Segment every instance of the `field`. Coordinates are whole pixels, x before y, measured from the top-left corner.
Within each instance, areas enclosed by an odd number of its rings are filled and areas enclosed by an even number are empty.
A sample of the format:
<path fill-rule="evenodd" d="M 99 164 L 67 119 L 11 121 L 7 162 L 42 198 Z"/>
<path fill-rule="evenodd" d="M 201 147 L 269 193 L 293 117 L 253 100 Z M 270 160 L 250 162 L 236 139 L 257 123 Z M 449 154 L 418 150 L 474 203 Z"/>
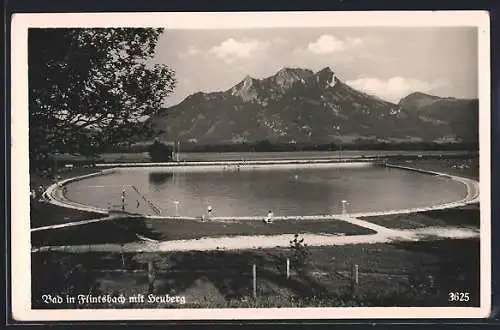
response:
<path fill-rule="evenodd" d="M 428 211 L 409 214 L 401 214 L 377 216 L 373 217 L 359 218 L 388 228 L 405 229 L 414 229 L 433 226 L 438 227 L 454 227 L 479 229 L 480 225 L 480 218 L 479 205 L 476 204 L 452 209 Z"/>
<path fill-rule="evenodd" d="M 308 233 L 321 233 L 349 235 L 373 234 L 371 230 L 339 220 L 276 221 L 271 226 L 261 221 L 207 222 L 192 220 L 153 220 L 137 218 L 120 218 L 106 221 L 42 231 L 32 232 L 32 243 L 36 246 L 73 244 L 77 245 L 115 243 L 125 243 L 138 241 L 137 235 L 160 241 L 190 239 L 196 239 L 204 237 L 213 237 L 243 235 L 262 235 Z"/>
<path fill-rule="evenodd" d="M 218 251 L 204 252 L 148 253 L 131 254 L 109 253 L 68 254 L 64 253 L 42 253 L 32 254 L 32 267 L 37 270 L 33 282 L 34 308 L 48 308 L 41 300 L 41 294 L 46 293 L 48 287 L 53 294 L 67 295 L 88 294 L 103 294 L 131 296 L 137 294 L 176 295 L 185 296 L 186 305 L 173 307 L 290 307 L 313 306 L 452 306 L 457 304 L 448 301 L 448 293 L 453 291 L 470 292 L 470 301 L 459 306 L 477 306 L 479 299 L 479 240 L 442 240 L 433 241 L 309 248 L 310 255 L 302 262 L 291 262 L 291 276 L 287 279 L 285 275 L 285 261 L 287 256 L 293 260 L 294 253 L 289 249 L 274 249 L 228 252 Z M 350 276 L 352 264 L 359 265 L 359 284 L 353 286 Z M 252 264 L 257 268 L 257 299 L 252 296 Z M 164 304 L 126 304 L 120 307 L 151 308 L 168 306 Z M 148 281 L 148 262 L 154 265 L 154 282 Z M 89 306 L 63 304 L 60 308 L 84 308 Z M 114 305 L 94 305 L 93 308 L 118 307 Z"/>

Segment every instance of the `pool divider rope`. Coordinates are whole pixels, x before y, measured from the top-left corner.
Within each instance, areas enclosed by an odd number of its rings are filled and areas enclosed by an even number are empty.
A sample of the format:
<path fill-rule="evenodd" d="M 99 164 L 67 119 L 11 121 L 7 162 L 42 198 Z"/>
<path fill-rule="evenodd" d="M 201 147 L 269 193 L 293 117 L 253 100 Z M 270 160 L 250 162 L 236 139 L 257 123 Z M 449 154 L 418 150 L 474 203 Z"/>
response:
<path fill-rule="evenodd" d="M 131 185 L 132 189 L 135 190 L 135 191 L 153 211 L 158 217 L 161 213 L 161 208 L 157 207 L 154 203 L 149 200 L 142 194 L 140 192 L 134 185 Z"/>

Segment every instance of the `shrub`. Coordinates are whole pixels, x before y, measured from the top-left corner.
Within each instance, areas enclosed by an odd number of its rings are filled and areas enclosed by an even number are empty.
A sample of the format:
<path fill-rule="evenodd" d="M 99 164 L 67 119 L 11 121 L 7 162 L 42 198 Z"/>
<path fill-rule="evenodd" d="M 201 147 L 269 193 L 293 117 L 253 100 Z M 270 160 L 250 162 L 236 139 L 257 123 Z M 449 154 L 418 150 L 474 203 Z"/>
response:
<path fill-rule="evenodd" d="M 304 239 L 303 237 L 299 237 L 299 234 L 295 234 L 294 239 L 290 241 L 290 245 L 291 255 L 290 260 L 297 266 L 305 266 L 307 262 L 310 255 L 309 247 L 308 247 L 306 243 L 304 243 Z"/>
<path fill-rule="evenodd" d="M 156 140 L 149 148 L 149 154 L 152 162 L 163 162 L 172 160 L 172 153 L 173 149 L 172 147 L 160 142 Z"/>

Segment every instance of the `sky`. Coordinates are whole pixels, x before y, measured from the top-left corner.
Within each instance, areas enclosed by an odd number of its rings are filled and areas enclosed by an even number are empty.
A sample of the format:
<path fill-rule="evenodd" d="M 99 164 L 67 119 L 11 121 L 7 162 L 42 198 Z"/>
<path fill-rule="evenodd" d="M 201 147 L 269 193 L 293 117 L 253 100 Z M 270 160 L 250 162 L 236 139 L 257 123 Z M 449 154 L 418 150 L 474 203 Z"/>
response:
<path fill-rule="evenodd" d="M 167 106 L 175 105 L 189 95 L 200 91 L 209 92 L 226 90 L 237 84 L 247 75 L 260 79 L 273 75 L 283 67 L 306 68 L 315 72 L 328 66 L 333 70 L 339 79 L 353 87 L 392 102 L 397 102 L 408 94 L 417 91 L 445 97 L 470 98 L 478 97 L 478 70 L 477 29 L 470 27 L 333 27 L 327 28 L 212 29 L 193 29 L 189 30 L 167 29 L 160 37 L 153 62 L 166 64 L 176 72 L 177 84 L 175 91 L 166 101 Z"/>

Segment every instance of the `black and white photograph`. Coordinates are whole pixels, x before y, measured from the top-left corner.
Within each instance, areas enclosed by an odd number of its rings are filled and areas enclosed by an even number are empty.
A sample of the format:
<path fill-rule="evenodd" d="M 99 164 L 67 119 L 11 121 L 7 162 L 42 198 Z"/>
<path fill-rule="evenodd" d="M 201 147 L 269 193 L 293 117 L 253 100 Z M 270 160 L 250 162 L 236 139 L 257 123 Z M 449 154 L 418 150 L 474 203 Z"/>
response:
<path fill-rule="evenodd" d="M 487 317 L 490 311 L 491 288 L 490 239 L 490 141 L 489 20 L 487 12 L 434 12 L 308 12 L 69 14 L 16 14 L 12 24 L 12 222 L 12 301 L 15 317 L 23 320 L 284 319 L 428 318 Z"/>

